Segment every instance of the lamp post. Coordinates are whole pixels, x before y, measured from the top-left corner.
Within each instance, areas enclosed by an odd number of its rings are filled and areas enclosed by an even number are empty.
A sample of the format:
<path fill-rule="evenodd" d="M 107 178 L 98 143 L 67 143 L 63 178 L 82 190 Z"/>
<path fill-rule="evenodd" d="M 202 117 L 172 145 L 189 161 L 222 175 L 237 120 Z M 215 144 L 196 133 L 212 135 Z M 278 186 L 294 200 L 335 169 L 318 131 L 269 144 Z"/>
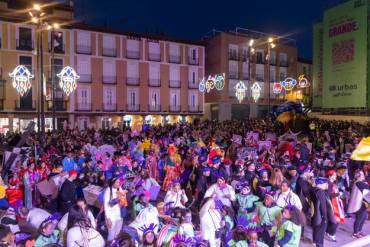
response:
<path fill-rule="evenodd" d="M 249 84 L 250 88 L 252 84 L 251 76 L 251 59 L 253 63 L 253 56 L 252 59 L 251 58 L 251 54 L 252 56 L 254 55 L 255 51 L 255 49 L 253 47 L 254 43 L 254 39 L 252 39 L 249 41 L 248 50 L 248 76 L 249 82 L 250 86 Z"/>
<path fill-rule="evenodd" d="M 270 114 L 271 108 L 270 110 L 271 106 L 270 99 L 271 95 L 271 91 L 270 84 L 271 84 L 270 79 L 270 57 L 271 49 L 275 48 L 274 39 L 270 37 L 269 39 L 268 37 L 268 43 L 266 59 L 267 65 L 267 73 L 268 91 L 268 114 Z"/>

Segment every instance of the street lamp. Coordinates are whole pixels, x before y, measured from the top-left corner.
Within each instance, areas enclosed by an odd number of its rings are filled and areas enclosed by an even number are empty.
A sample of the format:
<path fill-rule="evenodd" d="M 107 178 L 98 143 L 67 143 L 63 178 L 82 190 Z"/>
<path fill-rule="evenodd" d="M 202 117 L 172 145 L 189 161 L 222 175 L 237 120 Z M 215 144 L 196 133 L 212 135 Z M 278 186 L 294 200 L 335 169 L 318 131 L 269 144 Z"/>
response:
<path fill-rule="evenodd" d="M 270 114 L 271 103 L 270 102 L 271 91 L 270 84 L 271 84 L 270 79 L 270 61 L 271 49 L 274 49 L 276 46 L 272 37 L 269 37 L 268 39 L 268 43 L 266 59 L 267 64 L 268 68 L 267 72 L 268 92 L 268 114 Z"/>

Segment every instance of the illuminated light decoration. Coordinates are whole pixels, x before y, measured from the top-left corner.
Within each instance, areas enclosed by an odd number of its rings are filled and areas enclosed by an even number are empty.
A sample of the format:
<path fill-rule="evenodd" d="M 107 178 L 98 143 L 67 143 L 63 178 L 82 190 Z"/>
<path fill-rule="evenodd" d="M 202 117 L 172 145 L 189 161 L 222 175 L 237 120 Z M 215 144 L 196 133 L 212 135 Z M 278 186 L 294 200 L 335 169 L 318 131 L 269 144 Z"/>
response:
<path fill-rule="evenodd" d="M 215 81 L 215 88 L 219 91 L 220 91 L 224 88 L 225 82 L 225 74 L 221 74 L 223 75 L 216 75 L 214 79 Z"/>
<path fill-rule="evenodd" d="M 273 92 L 274 94 L 278 94 L 281 93 L 282 89 L 282 86 L 280 82 L 276 82 L 274 83 L 273 84 Z"/>
<path fill-rule="evenodd" d="M 215 78 L 211 76 L 209 76 L 205 84 L 206 92 L 209 93 L 210 91 L 211 90 L 215 88 Z"/>
<path fill-rule="evenodd" d="M 205 89 L 205 79 L 203 78 L 201 82 L 199 84 L 198 88 L 200 92 L 204 93 Z"/>
<path fill-rule="evenodd" d="M 295 86 L 297 84 L 297 80 L 294 79 L 290 77 L 287 78 L 283 81 L 281 83 L 282 87 L 287 91 L 291 91 Z"/>
<path fill-rule="evenodd" d="M 305 75 L 300 75 L 298 78 L 298 83 L 299 87 L 304 88 L 308 87 L 310 86 L 310 82 L 309 84 L 307 77 L 306 79 Z"/>
<path fill-rule="evenodd" d="M 25 95 L 30 89 L 32 85 L 30 81 L 34 77 L 28 69 L 23 65 L 19 65 L 10 73 L 9 74 L 9 75 L 12 79 L 12 85 L 17 91 L 20 95 L 21 97 Z"/>
<path fill-rule="evenodd" d="M 59 74 L 57 74 L 57 77 L 61 78 L 60 79 L 59 85 L 64 92 L 67 96 L 68 97 L 77 87 L 77 79 L 81 78 L 78 76 L 76 72 L 72 67 L 68 66 L 67 66 L 63 68 Z"/>
<path fill-rule="evenodd" d="M 235 91 L 236 89 L 235 95 L 239 102 L 240 103 L 242 102 L 246 95 L 247 88 L 243 81 L 239 81 L 235 86 Z"/>
<path fill-rule="evenodd" d="M 145 123 L 147 124 L 151 124 L 153 120 L 153 117 L 150 115 L 149 115 L 145 117 Z"/>
<path fill-rule="evenodd" d="M 257 83 L 259 82 L 256 82 L 252 85 L 251 90 L 252 98 L 253 98 L 256 103 L 260 97 L 261 93 L 261 86 Z"/>
<path fill-rule="evenodd" d="M 126 115 L 123 117 L 123 121 L 126 122 L 131 122 L 132 120 L 132 116 L 128 115 Z"/>

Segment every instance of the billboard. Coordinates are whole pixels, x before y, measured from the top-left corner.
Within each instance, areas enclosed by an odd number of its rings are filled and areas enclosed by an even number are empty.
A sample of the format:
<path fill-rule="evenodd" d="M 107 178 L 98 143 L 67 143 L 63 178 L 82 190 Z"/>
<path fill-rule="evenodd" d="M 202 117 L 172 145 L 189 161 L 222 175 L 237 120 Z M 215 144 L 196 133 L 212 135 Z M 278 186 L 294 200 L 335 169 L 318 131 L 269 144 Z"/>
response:
<path fill-rule="evenodd" d="M 322 23 L 318 23 L 314 25 L 313 30 L 313 69 L 312 73 L 313 73 L 313 107 L 322 107 L 322 97 L 323 75 L 323 27 Z"/>
<path fill-rule="evenodd" d="M 322 108 L 341 108 L 366 107 L 367 81 L 367 6 L 368 0 L 351 0 L 328 10 L 324 13 L 323 30 L 324 51 L 323 60 L 323 94 Z"/>

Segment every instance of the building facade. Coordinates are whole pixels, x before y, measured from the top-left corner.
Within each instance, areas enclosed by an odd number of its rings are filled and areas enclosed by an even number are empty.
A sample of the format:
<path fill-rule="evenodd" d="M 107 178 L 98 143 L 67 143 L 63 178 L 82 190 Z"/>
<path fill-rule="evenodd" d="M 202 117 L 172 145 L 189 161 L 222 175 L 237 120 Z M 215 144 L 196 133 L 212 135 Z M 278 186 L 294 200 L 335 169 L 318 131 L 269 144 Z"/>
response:
<path fill-rule="evenodd" d="M 89 127 L 102 128 L 127 124 L 138 128 L 144 123 L 152 124 L 169 123 L 180 121 L 192 121 L 195 117 L 203 115 L 204 95 L 198 91 L 198 83 L 204 76 L 205 48 L 202 43 L 172 39 L 167 37 L 125 32 L 118 30 L 111 30 L 78 24 L 64 26 L 53 33 L 53 37 L 58 33 L 54 50 L 54 59 L 51 58 L 50 46 L 51 32 L 47 30 L 43 30 L 45 92 L 46 128 L 51 129 L 52 120 L 51 81 L 58 82 L 56 75 L 63 67 L 68 65 L 74 68 L 79 76 L 77 89 L 68 98 L 58 86 L 54 98 L 57 120 L 57 125 L 60 129 L 67 122 L 72 126 L 77 126 L 82 129 Z M 32 120 L 37 121 L 38 97 L 38 90 L 39 84 L 36 79 L 32 80 L 32 89 L 22 98 L 12 86 L 11 79 L 8 75 L 17 65 L 24 65 L 37 75 L 35 47 L 35 39 L 36 31 L 34 26 L 16 18 L 4 16 L 1 22 L 1 35 L 0 62 L 2 70 L 2 79 L 0 85 L 0 94 L 2 105 L 0 116 L 0 127 L 3 131 L 12 130 L 21 130 Z M 70 12 L 74 10 L 65 6 L 50 14 L 55 20 L 62 21 L 62 16 L 71 17 Z M 4 12 L 8 7 L 5 2 L 1 2 Z M 63 16 L 61 11 L 67 12 Z"/>
<path fill-rule="evenodd" d="M 232 32 L 221 32 L 213 33 L 211 37 L 206 37 L 206 76 L 225 73 L 225 87 L 222 91 L 213 90 L 205 94 L 205 114 L 207 118 L 221 121 L 231 119 L 240 119 L 260 117 L 264 116 L 268 113 L 268 109 L 283 102 L 286 98 L 284 94 L 275 94 L 273 90 L 273 84 L 284 80 L 288 77 L 292 77 L 296 78 L 297 72 L 297 49 L 293 40 L 283 39 L 274 39 L 274 47 L 270 47 L 267 41 L 269 36 L 265 34 L 243 29 L 238 29 Z M 235 85 L 241 81 L 244 83 L 247 89 L 245 98 L 240 102 L 237 99 L 235 93 Z M 255 82 L 260 88 L 260 97 L 256 100 L 252 97 L 251 88 Z"/>

